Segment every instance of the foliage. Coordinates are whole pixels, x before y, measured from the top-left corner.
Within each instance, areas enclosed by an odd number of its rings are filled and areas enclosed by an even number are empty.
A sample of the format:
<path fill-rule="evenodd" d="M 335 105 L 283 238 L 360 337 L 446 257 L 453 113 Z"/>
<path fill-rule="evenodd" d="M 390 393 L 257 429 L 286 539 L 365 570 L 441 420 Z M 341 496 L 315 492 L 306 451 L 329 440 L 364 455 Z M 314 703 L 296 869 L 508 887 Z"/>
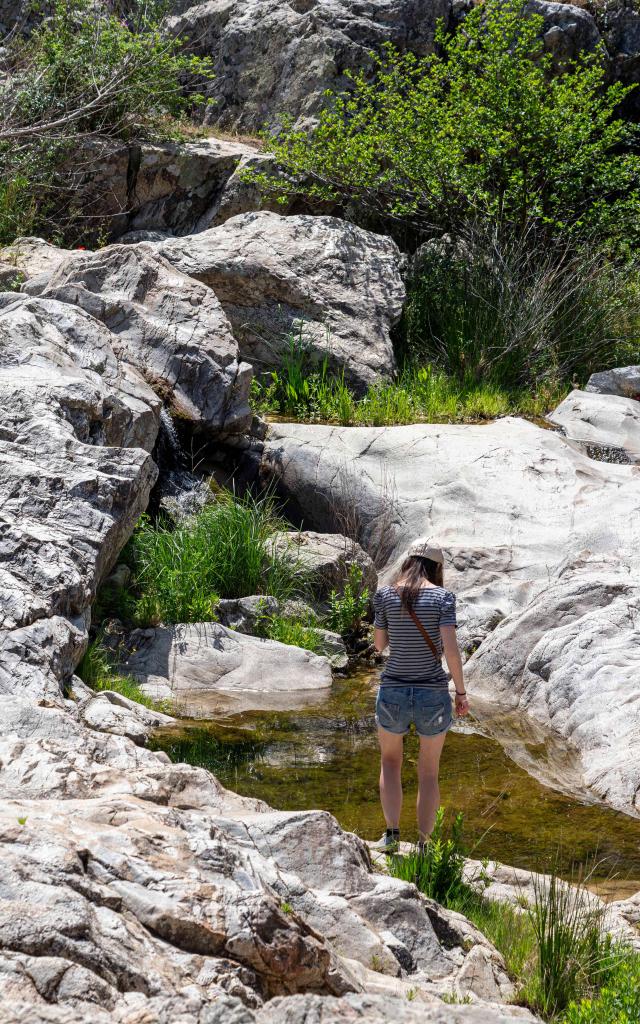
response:
<path fill-rule="evenodd" d="M 445 810 L 441 806 L 437 813 L 433 831 L 429 840 L 425 844 L 424 853 L 414 852 L 408 855 L 393 855 L 388 859 L 389 871 L 394 876 L 414 883 L 423 893 L 446 906 L 450 906 L 464 890 L 463 874 L 464 862 L 464 853 L 462 837 L 463 827 L 463 816 L 459 812 L 455 817 L 447 836 L 445 828 Z"/>
<path fill-rule="evenodd" d="M 497 388 L 515 389 L 533 381 L 538 387 L 542 380 L 570 380 L 575 373 L 584 378 L 602 366 L 619 365 L 633 341 L 640 353 L 640 304 L 634 267 L 621 269 L 605 258 L 597 246 L 543 246 L 532 231 L 518 239 L 503 240 L 495 229 L 485 231 L 468 227 L 454 244 L 434 242 L 423 247 L 413 279 L 404 316 L 405 351 L 412 361 L 433 362 L 459 381 L 494 383 Z"/>
<path fill-rule="evenodd" d="M 282 197 L 302 192 L 321 200 L 355 201 L 360 209 L 416 225 L 423 232 L 455 231 L 468 221 L 496 224 L 501 233 L 525 233 L 533 221 L 546 238 L 594 229 L 612 242 L 629 242 L 636 229 L 639 200 L 640 160 L 633 151 L 638 129 L 617 116 L 617 109 L 630 89 L 619 84 L 606 85 L 605 63 L 598 53 L 556 68 L 542 41 L 543 17 L 527 11 L 521 0 L 488 0 L 472 9 L 451 36 L 439 26 L 436 52 L 421 57 L 396 51 L 390 44 L 382 56 L 372 56 L 373 67 L 351 75 L 347 90 L 329 95 L 316 125 L 299 129 L 285 118 L 280 131 L 266 139 L 283 175 L 253 173 L 252 180 Z"/>
<path fill-rule="evenodd" d="M 368 587 L 363 586 L 363 571 L 357 563 L 351 562 L 342 592 L 332 590 L 329 597 L 329 610 L 327 616 L 327 624 L 329 628 L 342 635 L 358 633 L 361 628 L 361 620 L 368 610 L 370 596 Z"/>
<path fill-rule="evenodd" d="M 187 94 L 184 85 L 212 77 L 211 60 L 187 54 L 181 40 L 160 28 L 164 10 L 159 4 L 134 4 L 126 20 L 87 0 L 56 0 L 50 17 L 44 19 L 27 40 L 16 34 L 0 55 L 0 241 L 11 241 L 16 233 L 37 230 L 56 235 L 68 228 L 75 219 L 86 217 L 82 187 L 94 175 L 100 175 L 106 140 L 121 139 L 132 142 L 175 134 L 177 122 L 202 97 Z"/>
<path fill-rule="evenodd" d="M 636 1024 L 640 1019 L 640 956 L 627 951 L 627 955 L 621 955 L 618 962 L 610 972 L 599 994 L 591 998 L 581 1000 L 579 1003 L 573 1002 L 561 1018 L 562 1024 Z"/>
<path fill-rule="evenodd" d="M 101 595 L 101 610 L 138 624 L 213 621 L 220 597 L 234 598 L 261 593 L 284 599 L 303 592 L 308 581 L 308 573 L 300 562 L 278 554 L 273 543 L 274 536 L 283 526 L 270 495 L 256 500 L 250 496 L 240 499 L 227 492 L 221 492 L 214 503 L 207 506 L 194 517 L 176 525 L 160 520 L 154 524 L 146 515 L 141 518 L 124 553 L 134 573 L 129 588 Z"/>
<path fill-rule="evenodd" d="M 516 982 L 520 990 L 526 990 L 527 983 L 531 978 L 535 970 L 536 950 L 536 938 L 532 923 L 528 915 L 519 911 L 509 903 L 490 900 L 479 894 L 469 887 L 464 887 L 448 905 L 453 909 L 465 915 L 493 944 L 503 956 L 508 973 L 512 980 Z"/>
<path fill-rule="evenodd" d="M 322 635 L 318 628 L 298 618 L 287 616 L 272 616 L 266 621 L 265 633 L 268 638 L 286 644 L 302 648 L 317 654 L 325 653 Z"/>
<path fill-rule="evenodd" d="M 537 966 L 535 980 L 531 987 L 530 999 L 538 1012 L 545 1016 L 553 1016 L 566 1008 L 570 1002 L 592 987 L 607 958 L 610 944 L 604 933 L 604 913 L 602 905 L 582 884 L 568 884 L 562 881 L 554 873 L 549 876 L 533 876 L 533 901 L 526 911 L 530 919 L 536 939 Z"/>
<path fill-rule="evenodd" d="M 76 670 L 78 676 L 92 689 L 98 692 L 105 691 L 113 691 L 148 708 L 156 707 L 155 702 L 144 693 L 134 679 L 119 673 L 114 666 L 113 655 L 104 645 L 103 639 L 100 635 L 88 644 L 88 646 L 84 656 Z"/>
<path fill-rule="evenodd" d="M 298 390 L 286 367 L 272 373 L 269 385 L 253 381 L 252 402 L 256 411 L 267 415 L 273 413 L 305 421 L 335 422 L 343 425 L 380 426 L 421 422 L 450 422 L 475 421 L 513 414 L 531 417 L 542 417 L 559 403 L 569 389 L 549 377 L 535 388 L 506 388 L 494 383 L 472 380 L 470 373 L 462 382 L 429 364 L 420 366 L 417 362 L 407 364 L 396 381 L 379 383 L 370 386 L 362 397 L 358 398 L 344 381 L 344 376 L 330 377 L 324 360 L 319 369 L 308 351 L 299 348 L 297 356 L 305 383 L 304 389 Z M 415 353 L 426 348 L 424 335 L 417 326 L 417 310 L 413 307 L 414 325 L 411 343 Z"/>

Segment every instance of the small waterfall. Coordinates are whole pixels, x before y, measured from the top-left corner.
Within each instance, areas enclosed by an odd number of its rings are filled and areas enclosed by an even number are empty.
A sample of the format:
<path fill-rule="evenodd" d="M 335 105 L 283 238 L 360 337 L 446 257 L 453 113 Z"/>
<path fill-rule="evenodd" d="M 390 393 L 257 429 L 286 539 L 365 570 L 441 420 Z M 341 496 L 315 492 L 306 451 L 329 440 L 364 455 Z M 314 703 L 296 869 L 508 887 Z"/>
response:
<path fill-rule="evenodd" d="M 154 458 L 159 470 L 159 476 L 152 496 L 151 505 L 153 511 L 163 511 L 176 521 L 199 511 L 211 498 L 211 491 L 206 481 L 187 468 L 187 456 L 182 446 L 178 432 L 169 411 L 163 407 L 160 413 L 160 426 L 154 454 Z"/>

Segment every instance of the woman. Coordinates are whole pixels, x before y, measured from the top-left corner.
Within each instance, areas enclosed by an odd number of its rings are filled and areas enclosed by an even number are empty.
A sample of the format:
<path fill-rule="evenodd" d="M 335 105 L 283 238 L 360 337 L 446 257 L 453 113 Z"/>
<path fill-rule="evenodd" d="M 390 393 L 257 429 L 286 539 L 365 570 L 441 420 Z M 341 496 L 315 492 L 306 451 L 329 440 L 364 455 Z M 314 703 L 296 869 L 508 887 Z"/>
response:
<path fill-rule="evenodd" d="M 440 756 L 452 718 L 447 675 L 441 661 L 443 650 L 455 687 L 455 706 L 457 716 L 467 715 L 469 707 L 463 680 L 462 663 L 456 637 L 455 595 L 443 588 L 443 553 L 435 544 L 422 537 L 410 547 L 397 575 L 390 585 L 379 589 L 374 597 L 375 620 L 375 647 L 380 653 L 389 646 L 390 654 L 382 675 L 376 703 L 376 720 L 381 753 L 380 796 L 387 827 L 380 845 L 387 850 L 395 849 L 400 841 L 399 825 L 402 803 L 401 773 L 404 737 L 413 721 L 419 738 L 417 817 L 420 851 L 432 831 L 440 799 L 438 780 Z"/>

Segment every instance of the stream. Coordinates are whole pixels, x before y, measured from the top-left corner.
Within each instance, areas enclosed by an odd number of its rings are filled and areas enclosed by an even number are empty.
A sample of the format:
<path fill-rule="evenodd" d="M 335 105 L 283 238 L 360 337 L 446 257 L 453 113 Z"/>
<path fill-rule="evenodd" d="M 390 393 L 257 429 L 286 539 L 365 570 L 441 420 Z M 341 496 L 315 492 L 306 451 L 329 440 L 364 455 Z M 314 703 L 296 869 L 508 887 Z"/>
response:
<path fill-rule="evenodd" d="M 571 772 L 571 763 L 561 764 L 567 754 L 555 749 L 552 737 L 546 737 L 494 710 L 493 714 L 479 710 L 473 720 L 456 724 L 445 745 L 441 763 L 441 800 L 450 815 L 459 809 L 464 813 L 466 846 L 469 856 L 493 859 L 529 870 L 547 870 L 553 866 L 568 879 L 584 864 L 596 865 L 593 875 L 601 894 L 618 899 L 640 890 L 640 822 L 597 802 L 586 802 L 542 783 L 547 774 L 557 779 Z M 195 694 L 180 707 L 181 725 L 158 731 L 151 744 L 166 751 L 172 759 L 209 768 L 226 787 L 246 796 L 261 798 L 275 808 L 293 810 L 320 808 L 332 812 L 343 827 L 369 840 L 378 839 L 384 827 L 376 789 L 379 763 L 373 716 L 376 676 L 371 671 L 336 680 L 329 692 L 294 710 L 241 710 L 221 694 Z M 418 739 L 411 734 L 405 744 L 405 797 L 401 822 L 403 839 L 415 840 L 415 767 Z"/>

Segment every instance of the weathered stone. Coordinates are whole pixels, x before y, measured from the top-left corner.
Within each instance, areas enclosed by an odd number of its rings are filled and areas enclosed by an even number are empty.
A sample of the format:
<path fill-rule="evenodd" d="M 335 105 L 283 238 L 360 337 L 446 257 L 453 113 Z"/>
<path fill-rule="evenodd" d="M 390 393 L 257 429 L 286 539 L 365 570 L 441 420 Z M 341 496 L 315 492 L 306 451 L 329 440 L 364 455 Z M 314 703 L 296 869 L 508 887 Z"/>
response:
<path fill-rule="evenodd" d="M 604 395 L 611 395 L 640 400 L 640 366 L 628 366 L 595 373 L 591 375 L 585 389 L 588 392 L 593 392 Z"/>
<path fill-rule="evenodd" d="M 89 699 L 81 708 L 82 721 L 89 727 L 96 730 L 126 736 L 136 743 L 143 744 L 154 730 L 162 726 L 173 724 L 174 719 L 158 711 L 147 708 L 112 691 L 104 691 Z"/>
<path fill-rule="evenodd" d="M 261 622 L 267 617 L 278 613 L 278 602 L 272 597 L 264 595 L 254 595 L 237 599 L 224 599 L 220 601 L 216 611 L 221 624 L 240 633 L 247 634 L 255 634 L 258 630 Z"/>
<path fill-rule="evenodd" d="M 227 320 L 213 292 L 178 272 L 146 246 L 119 246 L 115 245 L 91 254 L 84 254 L 60 265 L 51 277 L 43 295 L 81 307 L 103 322 L 114 333 L 119 357 L 135 367 L 170 404 L 175 413 L 218 432 L 244 429 L 252 419 L 247 399 L 251 378 L 251 367 L 238 361 L 237 348 Z"/>
<path fill-rule="evenodd" d="M 112 564 L 147 501 L 156 471 L 149 453 L 158 431 L 159 400 L 135 372 L 117 362 L 107 329 L 83 311 L 58 302 L 7 294 L 0 296 L 0 463 L 1 553 L 0 576 L 0 693 L 27 693 L 34 698 L 61 699 L 61 684 L 70 677 L 85 647 L 89 608 L 98 583 Z"/>
<path fill-rule="evenodd" d="M 154 697 L 179 697 L 189 692 L 199 695 L 203 692 L 256 693 L 263 699 L 275 699 L 281 707 L 283 698 L 297 691 L 316 691 L 331 685 L 331 669 L 327 659 L 295 647 L 235 632 L 217 623 L 198 623 L 188 625 L 162 626 L 133 632 L 126 642 L 127 655 L 123 652 L 122 669 L 139 681 L 144 692 Z"/>
<path fill-rule="evenodd" d="M 0 251 L 0 259 L 11 266 L 27 280 L 49 274 L 61 263 L 74 255 L 76 251 L 67 250 L 51 244 L 40 237 L 19 237 L 12 245 L 3 247 Z"/>
<path fill-rule="evenodd" d="M 574 780 L 554 783 L 585 789 L 630 812 L 640 811 L 640 706 L 633 680 L 638 674 L 640 646 L 636 589 L 632 581 L 640 568 L 640 495 L 636 465 L 613 465 L 592 459 L 555 433 L 510 417 L 481 427 L 422 425 L 390 428 L 344 428 L 303 425 L 272 425 L 263 450 L 263 478 L 276 479 L 281 492 L 295 501 L 306 526 L 329 530 L 355 510 L 358 542 L 373 555 L 385 544 L 386 580 L 414 537 L 429 534 L 445 548 L 445 583 L 458 594 L 461 643 L 469 654 L 479 648 L 468 664 L 469 685 L 487 699 L 519 708 L 566 739 L 580 769 Z"/>
<path fill-rule="evenodd" d="M 299 995 L 288 999 L 277 998 L 271 1001 L 257 1015 L 257 1024 L 351 1024 L 355 1021 L 365 1021 L 369 1024 L 387 1024 L 391 1019 L 401 1024 L 511 1024 L 518 1021 L 536 1021 L 536 1017 L 520 1007 L 447 1005 L 436 999 L 428 1003 L 420 999 L 383 995 L 359 994 L 338 999 Z"/>
<path fill-rule="evenodd" d="M 400 317 L 405 294 L 400 274 L 400 254 L 393 241 L 331 217 L 284 216 L 262 211 L 231 218 L 223 225 L 187 238 L 171 239 L 157 245 L 160 254 L 180 271 L 212 287 L 232 324 L 242 358 L 252 363 L 257 371 L 279 365 L 294 333 L 317 359 L 326 356 L 332 368 L 343 369 L 348 380 L 360 386 L 392 373 L 396 365 L 389 331 Z"/>
<path fill-rule="evenodd" d="M 640 460 L 640 402 L 630 398 L 608 394 L 577 390 L 570 393 L 567 397 L 546 419 L 562 429 L 564 436 L 581 445 L 588 455 L 601 461 L 621 464 Z"/>
<path fill-rule="evenodd" d="M 358 543 L 341 534 L 321 533 L 310 531 L 289 532 L 276 535 L 276 550 L 299 562 L 313 574 L 314 592 L 321 597 L 326 597 L 334 590 L 341 594 L 352 566 L 356 565 L 362 574 L 362 587 L 367 588 L 371 597 L 377 588 L 378 578 L 375 567 L 369 555 L 362 549 Z"/>
<path fill-rule="evenodd" d="M 250 0 L 242 5 L 226 0 L 212 0 L 194 5 L 188 0 L 177 0 L 172 6 L 177 15 L 169 21 L 171 29 L 189 41 L 192 51 L 212 56 L 216 75 L 205 91 L 217 101 L 208 114 L 212 122 L 245 130 L 260 130 L 286 112 L 296 118 L 306 118 L 318 111 L 325 89 L 346 85 L 345 70 L 371 66 L 371 51 L 390 41 L 400 48 L 422 53 L 430 51 L 438 18 L 448 19 L 449 0 L 387 0 L 383 2 L 318 0 L 292 5 L 280 0 Z"/>
<path fill-rule="evenodd" d="M 561 66 L 575 60 L 583 53 L 593 53 L 601 43 L 601 37 L 593 16 L 587 9 L 572 4 L 547 0 L 528 0 L 526 10 L 543 18 L 542 38 L 546 49 L 551 52 L 556 62 Z"/>

